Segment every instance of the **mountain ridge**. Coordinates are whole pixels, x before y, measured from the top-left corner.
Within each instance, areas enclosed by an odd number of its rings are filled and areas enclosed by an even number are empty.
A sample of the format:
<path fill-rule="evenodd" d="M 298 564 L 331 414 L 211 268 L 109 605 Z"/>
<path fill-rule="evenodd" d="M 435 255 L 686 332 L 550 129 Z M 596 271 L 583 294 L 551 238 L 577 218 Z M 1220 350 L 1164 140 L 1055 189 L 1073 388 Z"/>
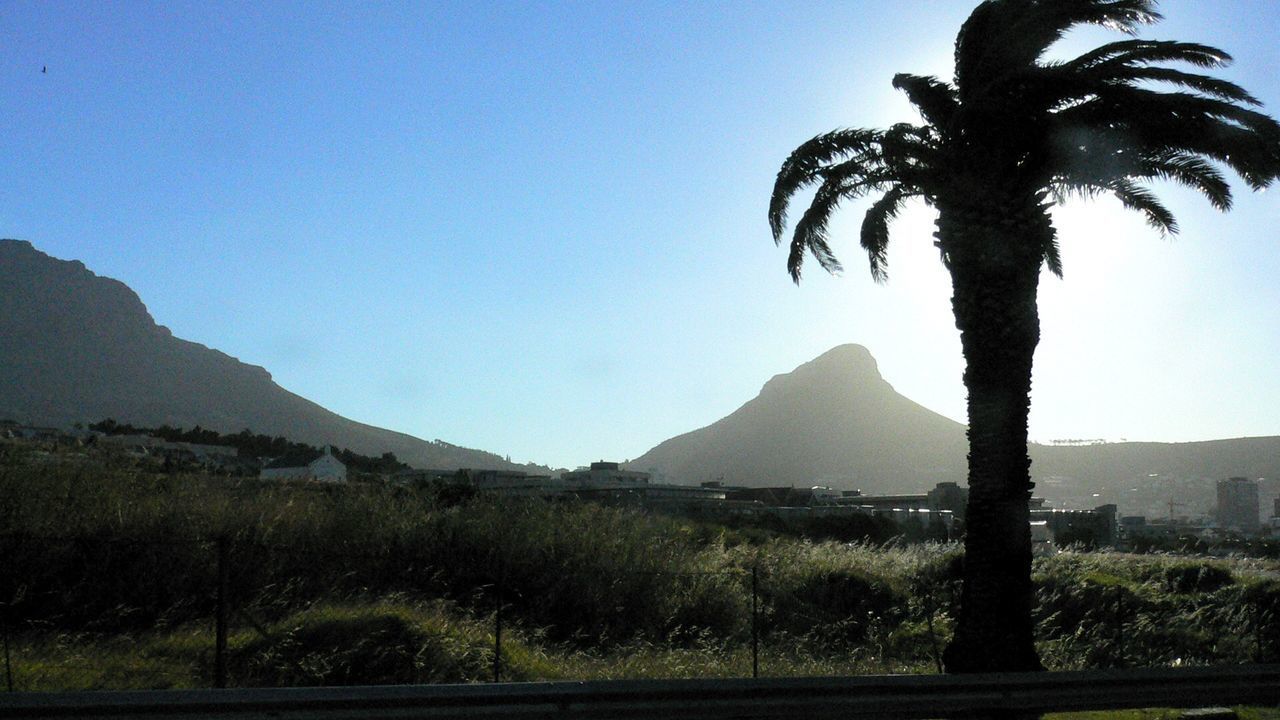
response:
<path fill-rule="evenodd" d="M 245 363 L 221 351 L 176 336 L 156 322 L 137 293 L 120 280 L 96 275 L 80 261 L 56 259 L 36 249 L 29 241 L 0 239 L 0 417 L 45 425 L 64 426 L 110 418 L 133 425 L 191 427 L 198 425 L 230 434 L 244 429 L 316 445 L 333 444 L 370 456 L 393 451 L 399 459 L 417 467 L 441 469 L 451 468 L 549 470 L 541 466 L 514 464 L 493 453 L 416 437 L 345 418 L 279 386 L 264 367 Z"/>
<path fill-rule="evenodd" d="M 139 296 L 123 282 L 94 274 L 81 261 L 53 259 L 25 241 L 0 240 L 0 418 L 56 426 L 107 419 L 142 426 L 204 427 L 232 434 L 245 429 L 316 445 L 333 444 L 373 457 L 389 451 L 413 466 L 432 469 L 471 468 L 551 472 L 544 466 L 514 464 L 495 454 L 416 437 L 347 419 L 277 385 L 267 369 L 175 335 L 154 319 Z M 718 421 L 663 441 L 627 464 L 629 468 L 655 471 L 657 480 L 690 483 L 718 480 L 735 485 L 825 485 L 874 493 L 920 492 L 941 481 L 966 482 L 966 427 L 900 395 L 879 372 L 878 364 L 867 347 L 841 345 L 766 381 L 757 395 Z M 1065 507 L 1087 507 L 1113 501 L 1129 512 L 1184 504 L 1205 512 L 1214 503 L 1212 480 L 1231 476 L 1264 477 L 1263 507 L 1280 491 L 1280 436 L 1259 436 L 1180 443 L 1139 442 L 1076 446 L 1031 445 L 1032 474 L 1039 493 Z"/>

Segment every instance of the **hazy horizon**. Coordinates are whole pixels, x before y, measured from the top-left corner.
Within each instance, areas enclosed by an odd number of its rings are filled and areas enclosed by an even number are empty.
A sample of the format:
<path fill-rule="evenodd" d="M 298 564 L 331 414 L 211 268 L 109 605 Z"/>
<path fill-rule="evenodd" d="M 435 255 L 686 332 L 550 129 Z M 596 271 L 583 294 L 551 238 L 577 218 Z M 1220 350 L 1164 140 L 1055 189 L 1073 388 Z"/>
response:
<path fill-rule="evenodd" d="M 833 230 L 846 274 L 832 279 L 812 268 L 799 288 L 791 284 L 764 218 L 776 168 L 796 145 L 820 131 L 915 120 L 889 81 L 896 71 L 950 76 L 951 42 L 973 4 L 916 2 L 772 5 L 412 4 L 364 6 L 333 4 L 79 6 L 21 2 L 8 5 L 9 41 L 0 49 L 6 161 L 0 171 L 0 234 L 127 283 L 172 333 L 266 368 L 281 386 L 357 421 L 559 467 L 636 457 L 664 439 L 710 424 L 755 396 L 763 383 L 841 344 L 864 344 L 899 394 L 963 423 L 960 344 L 949 313 L 949 285 L 931 243 L 932 214 L 913 207 L 894 228 L 887 286 L 872 283 L 856 240 L 859 206 L 849 206 Z M 1160 186 L 1183 230 L 1172 244 L 1108 200 L 1056 208 L 1066 279 L 1043 278 L 1031 424 L 1032 439 L 1080 438 L 1179 441 L 1280 434 L 1280 385 L 1270 361 L 1280 353 L 1280 258 L 1272 246 L 1280 202 L 1234 183 L 1236 210 L 1224 216 L 1188 192 Z M 1272 3 L 1164 3 L 1165 20 L 1143 36 L 1208 43 L 1230 51 L 1237 63 L 1220 73 L 1258 95 L 1270 115 L 1280 114 L 1280 13 Z M 1067 43 L 1116 39 L 1098 31 Z"/>

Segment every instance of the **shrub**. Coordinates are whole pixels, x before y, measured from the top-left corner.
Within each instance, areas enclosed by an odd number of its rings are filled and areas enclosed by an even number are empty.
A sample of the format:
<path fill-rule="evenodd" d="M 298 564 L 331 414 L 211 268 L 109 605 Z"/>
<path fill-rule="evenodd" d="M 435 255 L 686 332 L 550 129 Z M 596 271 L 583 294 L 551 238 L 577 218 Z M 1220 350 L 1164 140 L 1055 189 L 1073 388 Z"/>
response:
<path fill-rule="evenodd" d="M 787 542 L 777 542 L 762 548 L 746 562 L 760 563 L 760 598 L 762 605 L 762 632 L 767 635 L 802 636 L 819 645 L 844 648 L 868 641 L 873 632 L 881 634 L 891 632 L 903 618 L 907 610 L 907 575 L 919 567 L 921 558 L 932 551 L 926 545 L 911 550 L 895 549 L 878 550 L 869 546 L 828 543 L 815 544 Z"/>
<path fill-rule="evenodd" d="M 1243 594 L 1247 609 L 1247 622 L 1251 632 L 1254 649 L 1254 661 L 1266 663 L 1280 662 L 1280 580 L 1269 578 L 1252 583 L 1245 588 Z"/>
<path fill-rule="evenodd" d="M 1229 570 L 1216 563 L 1202 562 L 1178 562 L 1167 567 L 1164 572 L 1165 585 L 1169 591 L 1179 593 L 1206 593 L 1215 591 L 1234 583 L 1234 577 Z"/>
<path fill-rule="evenodd" d="M 230 673 L 234 685 L 270 687 L 474 682 L 491 677 L 493 640 L 475 625 L 452 622 L 441 612 L 399 606 L 376 604 L 371 607 L 321 605 L 273 624 L 266 635 L 239 642 L 230 656 Z"/>

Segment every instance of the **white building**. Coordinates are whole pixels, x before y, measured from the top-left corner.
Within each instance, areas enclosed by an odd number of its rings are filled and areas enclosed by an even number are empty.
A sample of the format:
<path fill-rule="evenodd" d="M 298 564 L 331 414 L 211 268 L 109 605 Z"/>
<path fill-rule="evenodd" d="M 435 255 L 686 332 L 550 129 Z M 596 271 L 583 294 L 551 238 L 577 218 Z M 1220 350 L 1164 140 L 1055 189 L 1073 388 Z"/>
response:
<path fill-rule="evenodd" d="M 326 445 L 321 453 L 291 454 L 278 458 L 262 468 L 258 477 L 262 479 L 314 480 L 324 482 L 345 482 L 347 478 L 347 467 L 333 455 L 331 446 Z"/>

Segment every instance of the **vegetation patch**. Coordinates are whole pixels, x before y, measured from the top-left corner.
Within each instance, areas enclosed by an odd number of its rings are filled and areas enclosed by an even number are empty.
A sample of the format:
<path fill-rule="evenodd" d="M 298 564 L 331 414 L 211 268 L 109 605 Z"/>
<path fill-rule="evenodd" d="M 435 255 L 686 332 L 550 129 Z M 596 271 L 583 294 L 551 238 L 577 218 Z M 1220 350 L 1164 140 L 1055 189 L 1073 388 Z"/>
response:
<path fill-rule="evenodd" d="M 230 655 L 231 674 L 236 685 L 273 687 L 294 686 L 360 685 L 476 682 L 492 677 L 494 640 L 476 622 L 457 621 L 439 608 L 415 608 L 410 606 L 376 603 L 370 606 L 320 605 L 271 624 L 264 633 L 246 632 L 237 637 Z"/>
<path fill-rule="evenodd" d="M 229 664 L 232 685 L 304 685 L 482 681 L 492 678 L 497 620 L 502 622 L 501 674 L 504 680 L 750 676 L 754 659 L 763 676 L 935 671 L 955 625 L 963 553 L 956 544 L 844 543 L 768 535 L 596 505 L 452 494 L 435 487 L 285 485 L 198 475 L 159 474 L 127 464 L 93 465 L 68 455 L 16 454 L 0 464 L 0 587 L 16 689 L 86 689 L 209 686 L 214 668 L 214 617 L 222 594 L 231 626 Z M 1051 670 L 1280 661 L 1280 566 L 1275 561 L 1068 551 L 1035 561 L 1037 644 Z"/>

